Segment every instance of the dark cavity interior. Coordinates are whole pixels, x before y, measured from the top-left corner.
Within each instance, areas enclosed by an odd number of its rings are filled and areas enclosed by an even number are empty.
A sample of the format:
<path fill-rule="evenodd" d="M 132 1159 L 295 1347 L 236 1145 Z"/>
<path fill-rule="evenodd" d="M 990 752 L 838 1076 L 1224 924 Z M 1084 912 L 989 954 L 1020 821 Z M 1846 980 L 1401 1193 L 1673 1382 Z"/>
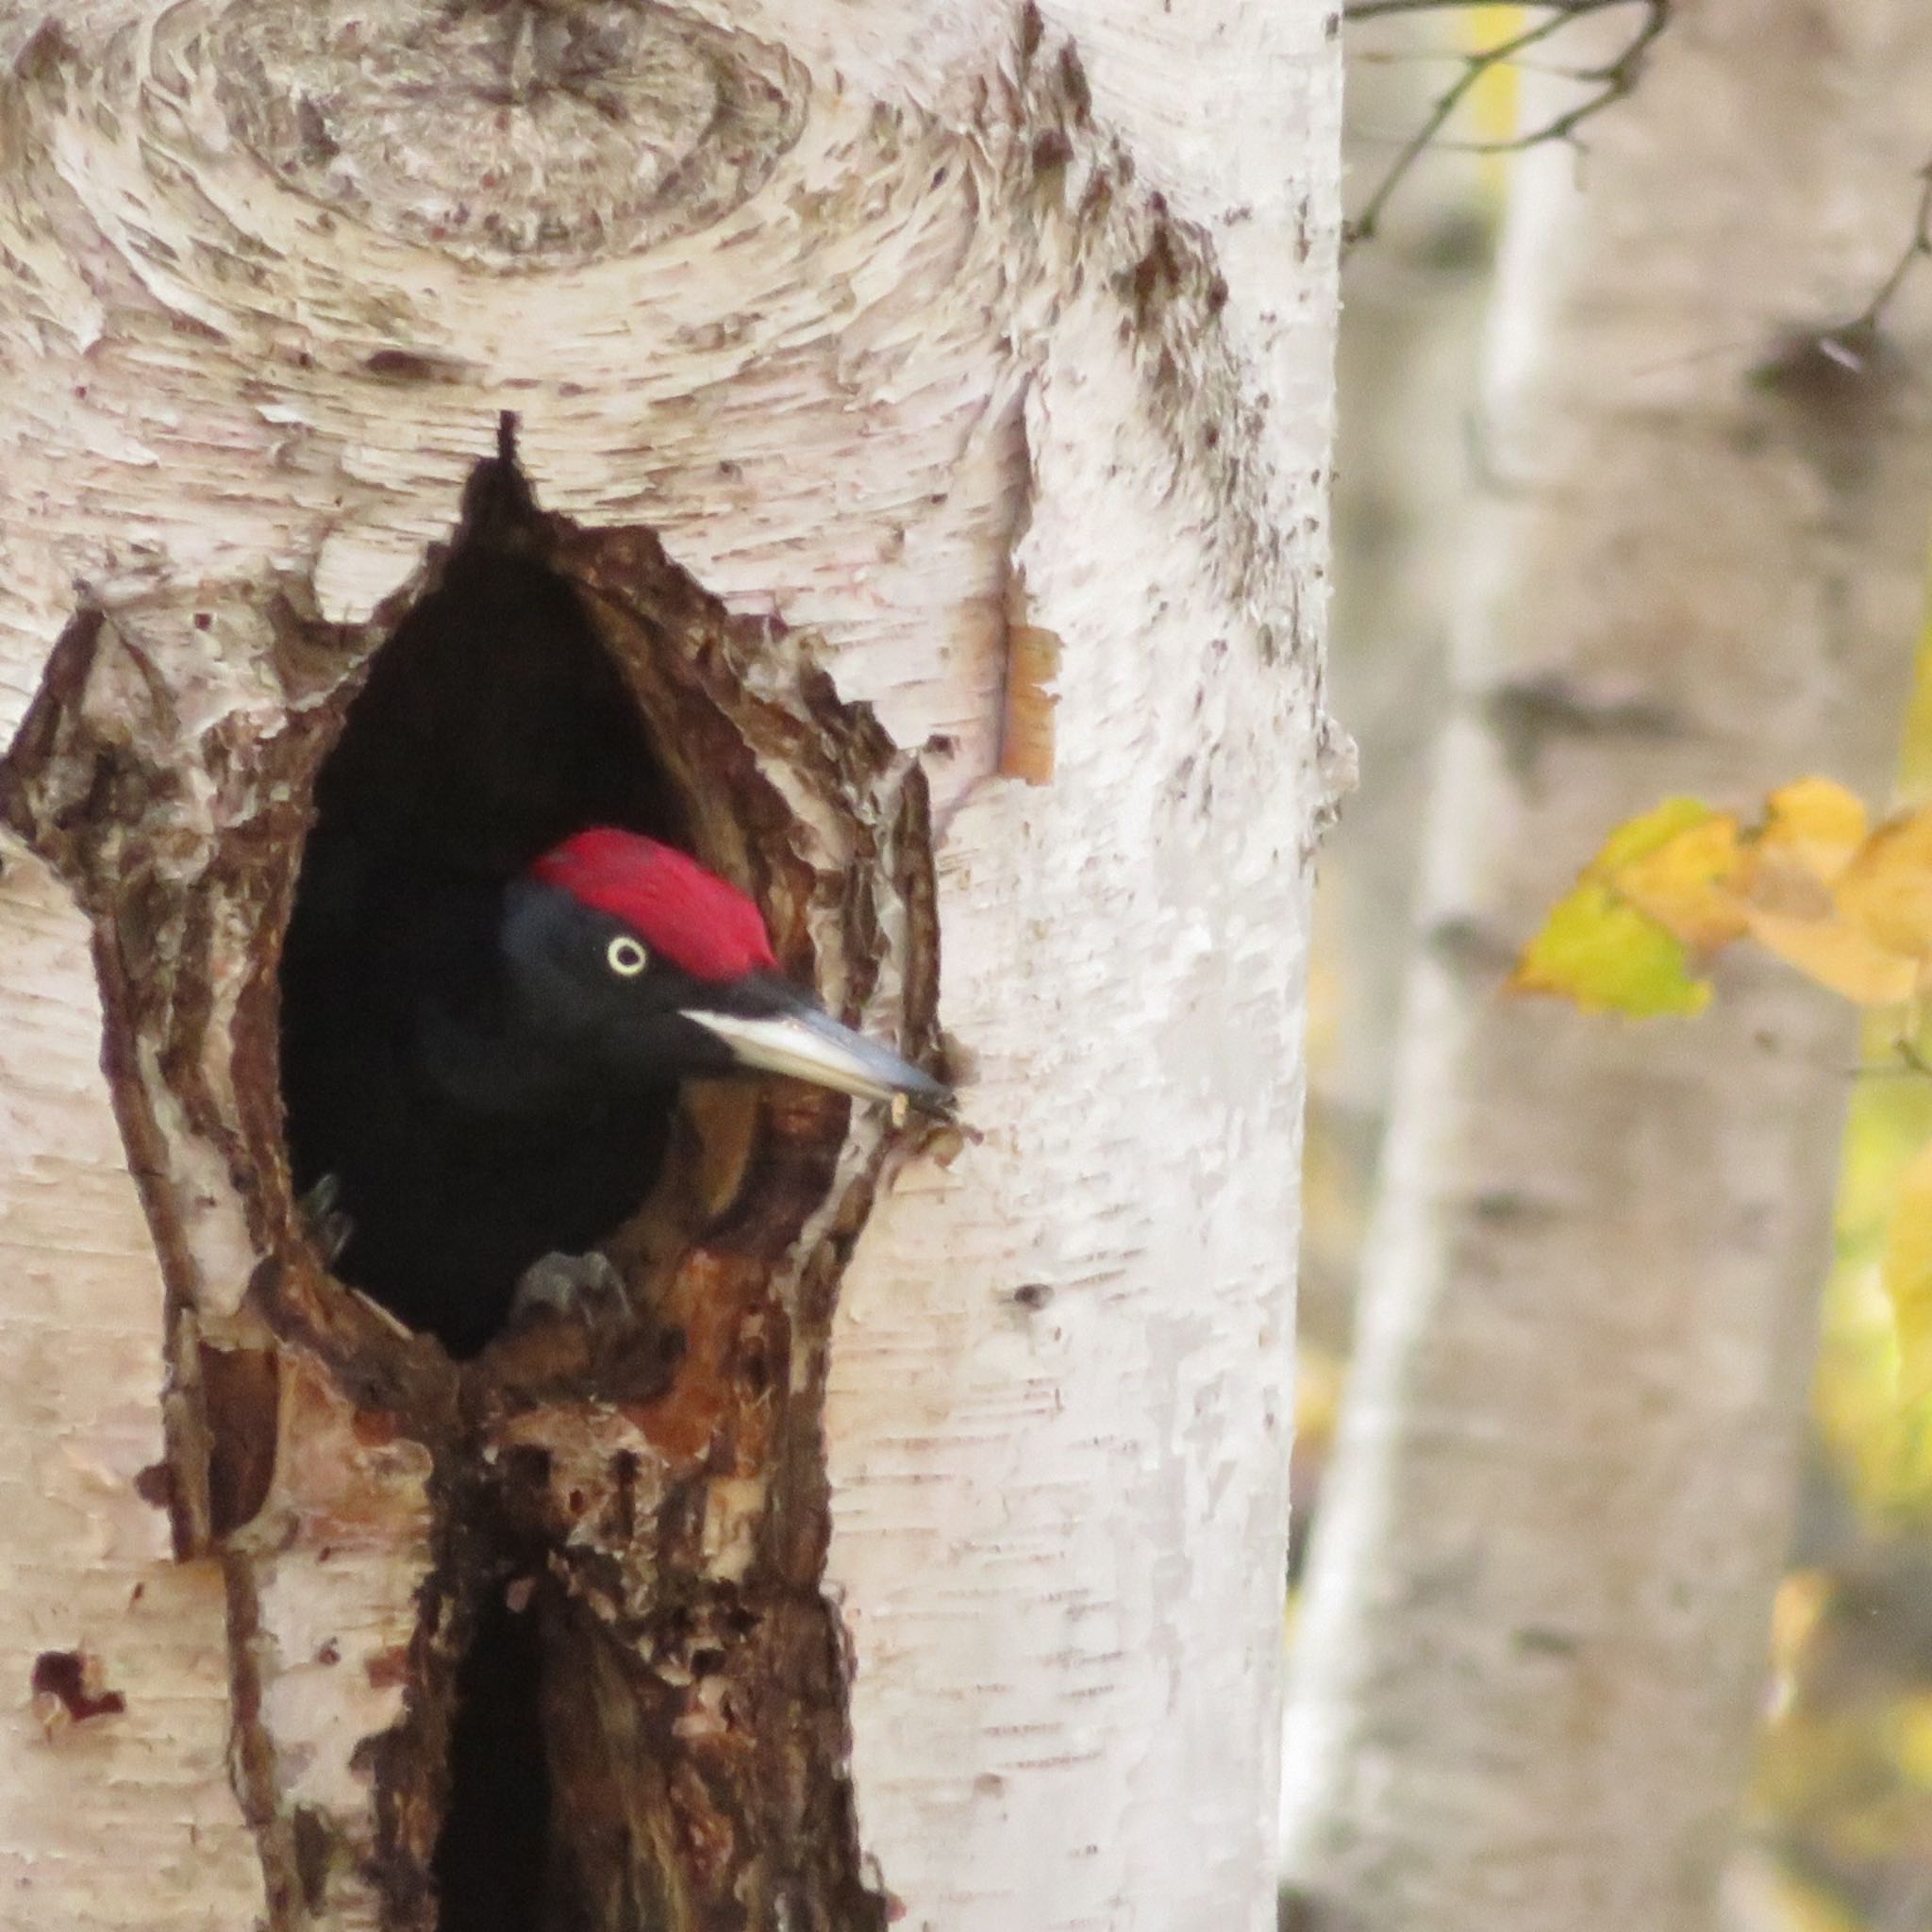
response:
<path fill-rule="evenodd" d="M 281 970 L 281 1050 L 288 1141 L 294 1181 L 335 1273 L 460 1357 L 474 1355 L 505 1323 L 517 1276 L 538 1255 L 582 1252 L 610 1233 L 645 1196 L 664 1152 L 675 1094 L 551 1119 L 480 1120 L 444 1106 L 412 1069 L 412 1042 L 432 1008 L 487 1000 L 497 958 L 496 925 L 505 884 L 556 841 L 591 824 L 615 824 L 686 844 L 683 812 L 651 750 L 636 702 L 565 581 L 529 558 L 473 542 L 380 651 L 315 784 L 316 822 L 306 845 Z"/>
<path fill-rule="evenodd" d="M 445 1818 L 432 1865 L 439 1899 L 438 1932 L 534 1932 L 558 1921 L 559 1872 L 553 1871 L 550 1851 L 552 1792 L 542 1725 L 542 1612 L 539 1603 L 512 1610 L 501 1588 L 490 1591 L 458 1671 L 449 1752 L 450 1785 Z"/>

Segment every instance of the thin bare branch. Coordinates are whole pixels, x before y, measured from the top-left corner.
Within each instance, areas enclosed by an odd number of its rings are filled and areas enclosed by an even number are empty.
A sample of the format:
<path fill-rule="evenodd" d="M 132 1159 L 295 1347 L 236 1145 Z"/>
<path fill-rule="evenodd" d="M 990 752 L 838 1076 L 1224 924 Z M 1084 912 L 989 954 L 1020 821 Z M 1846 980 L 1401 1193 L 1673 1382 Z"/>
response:
<path fill-rule="evenodd" d="M 1876 331 L 1886 308 L 1890 305 L 1919 261 L 1932 256 L 1932 159 L 1920 169 L 1921 192 L 1915 214 L 1912 235 L 1893 266 L 1860 314 L 1847 326 L 1848 330 Z"/>
<path fill-rule="evenodd" d="M 1551 141 L 1574 142 L 1581 125 L 1633 91 L 1647 53 L 1670 19 L 1671 0 L 1530 0 L 1530 8 L 1544 17 L 1492 45 L 1459 57 L 1462 71 L 1438 97 L 1415 132 L 1405 141 L 1362 208 L 1343 232 L 1344 250 L 1371 238 L 1391 196 L 1423 154 L 1437 145 L 1442 129 L 1487 74 L 1511 62 L 1581 16 L 1621 6 L 1641 6 L 1643 15 L 1619 56 L 1599 68 L 1578 70 L 1576 78 L 1594 89 L 1583 100 L 1531 130 L 1502 141 L 1457 143 L 1471 152 L 1513 153 Z M 1356 0 L 1344 11 L 1351 21 L 1474 4 L 1474 0 Z"/>

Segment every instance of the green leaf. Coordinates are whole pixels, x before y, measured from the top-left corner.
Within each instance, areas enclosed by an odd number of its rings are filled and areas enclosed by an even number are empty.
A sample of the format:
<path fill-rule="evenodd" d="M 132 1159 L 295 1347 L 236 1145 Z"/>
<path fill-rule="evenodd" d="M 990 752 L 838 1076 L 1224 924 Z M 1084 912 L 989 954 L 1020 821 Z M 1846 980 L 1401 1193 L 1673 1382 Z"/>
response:
<path fill-rule="evenodd" d="M 1617 1011 L 1632 1017 L 1695 1014 L 1710 1000 L 1711 985 L 1690 974 L 1687 948 L 1666 929 L 1600 883 L 1587 878 L 1555 907 L 1543 926 L 1524 951 L 1509 983 L 1510 990 L 1549 993 L 1568 998 L 1586 1011 Z M 1680 820 L 1661 837 L 1672 837 L 1695 819 Z M 1695 801 L 1672 801 L 1673 805 L 1695 805 Z M 1647 816 L 1657 819 L 1668 807 Z M 1632 833 L 1639 821 L 1622 830 Z"/>
<path fill-rule="evenodd" d="M 1665 800 L 1654 808 L 1620 825 L 1609 835 L 1591 865 L 1591 871 L 1611 872 L 1658 850 L 1685 832 L 1717 816 L 1709 806 L 1695 797 L 1678 796 Z"/>

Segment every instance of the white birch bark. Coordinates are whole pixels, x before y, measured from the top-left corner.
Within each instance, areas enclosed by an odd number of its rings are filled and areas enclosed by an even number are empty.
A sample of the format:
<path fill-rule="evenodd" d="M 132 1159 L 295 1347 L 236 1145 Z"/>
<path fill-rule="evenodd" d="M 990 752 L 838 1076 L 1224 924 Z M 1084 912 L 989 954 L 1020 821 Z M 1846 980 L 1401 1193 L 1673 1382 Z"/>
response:
<path fill-rule="evenodd" d="M 1336 216 L 1334 33 L 1313 1 L 840 8 L 808 0 L 505 8 L 98 2 L 0 19 L 0 802 L 14 830 L 0 885 L 0 1226 L 9 1261 L 0 1313 L 0 1683 L 18 1687 L 0 1741 L 0 1919 L 22 1929 L 427 1926 L 461 1540 L 446 1514 L 465 1460 L 535 1451 L 600 1498 L 620 1460 L 641 1497 L 695 1496 L 692 1590 L 750 1591 L 776 1541 L 822 1551 L 811 1482 L 755 1453 L 764 1438 L 824 1447 L 851 1703 L 791 1722 L 733 1663 L 674 1668 L 637 1643 L 659 1573 L 601 1530 L 559 1531 L 550 1569 L 648 1678 L 669 1745 L 591 1663 L 564 1693 L 614 1768 L 598 1798 L 668 1924 L 1257 1927 L 1269 1922 L 1307 865 L 1330 777 L 1317 686 Z M 626 599 L 643 582 L 683 600 L 709 641 L 678 671 L 720 691 L 790 828 L 757 866 L 830 997 L 882 1032 L 921 1012 L 922 864 L 937 872 L 941 1023 L 965 1093 L 965 1145 L 929 1150 L 857 1121 L 828 1188 L 762 1291 L 794 1336 L 782 1398 L 697 1429 L 688 1406 L 520 1387 L 486 1358 L 457 1380 L 324 1284 L 291 1210 L 274 1095 L 273 966 L 314 765 L 366 658 L 435 571 L 507 408 L 558 568 L 596 581 L 605 633 L 641 692 L 655 675 Z M 717 1794 L 809 1744 L 807 1719 L 848 1739 L 856 1849 L 798 1871 Z M 861 778 L 809 748 L 828 674 Z M 829 1347 L 808 1311 L 859 1227 Z M 731 1279 L 732 1256 L 695 1248 L 672 1285 Z M 841 1761 L 792 1779 L 842 1818 Z M 774 1103 L 770 1134 L 809 1144 L 819 1114 Z M 749 850 L 725 800 L 709 820 L 721 863 Z M 853 939 L 850 880 L 866 876 L 877 930 Z M 640 1923 L 613 1892 L 592 1924 Z"/>
<path fill-rule="evenodd" d="M 1675 791 L 1740 801 L 1817 768 L 1882 798 L 1919 615 L 1932 479 L 1932 290 L 1908 278 L 1872 331 L 1831 336 L 1866 305 L 1909 242 L 1931 125 L 1932 20 L 1911 4 L 1759 0 L 1677 8 L 1633 99 L 1591 125 L 1588 158 L 1550 151 L 1524 161 L 1495 308 L 1484 489 L 1457 608 L 1456 698 L 1437 768 L 1424 889 L 1425 952 L 1412 974 L 1353 1385 L 1315 1538 L 1289 1710 L 1288 1872 L 1314 1924 L 1686 1932 L 1707 1924 L 1758 1699 L 1771 1594 L 1785 1545 L 1854 1030 L 1843 1008 L 1770 963 L 1726 962 L 1714 1008 L 1694 1023 L 1636 1026 L 1495 997 L 1510 956 L 1613 824 Z"/>

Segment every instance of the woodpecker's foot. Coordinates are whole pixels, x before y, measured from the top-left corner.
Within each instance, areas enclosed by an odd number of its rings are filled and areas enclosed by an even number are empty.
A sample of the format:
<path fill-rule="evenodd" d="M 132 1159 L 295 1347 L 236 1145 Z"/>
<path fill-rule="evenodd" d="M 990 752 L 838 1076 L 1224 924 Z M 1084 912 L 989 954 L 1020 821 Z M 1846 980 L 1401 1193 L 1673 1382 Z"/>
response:
<path fill-rule="evenodd" d="M 575 1315 L 589 1324 L 602 1324 L 629 1313 L 629 1302 L 623 1279 L 609 1259 L 599 1252 L 577 1255 L 555 1253 L 541 1257 L 525 1269 L 516 1284 L 509 1318 L 514 1324 L 541 1310 Z"/>
<path fill-rule="evenodd" d="M 340 1205 L 341 1184 L 339 1175 L 327 1173 L 298 1199 L 297 1209 L 309 1240 L 326 1266 L 332 1269 L 353 1236 L 354 1223 Z"/>

